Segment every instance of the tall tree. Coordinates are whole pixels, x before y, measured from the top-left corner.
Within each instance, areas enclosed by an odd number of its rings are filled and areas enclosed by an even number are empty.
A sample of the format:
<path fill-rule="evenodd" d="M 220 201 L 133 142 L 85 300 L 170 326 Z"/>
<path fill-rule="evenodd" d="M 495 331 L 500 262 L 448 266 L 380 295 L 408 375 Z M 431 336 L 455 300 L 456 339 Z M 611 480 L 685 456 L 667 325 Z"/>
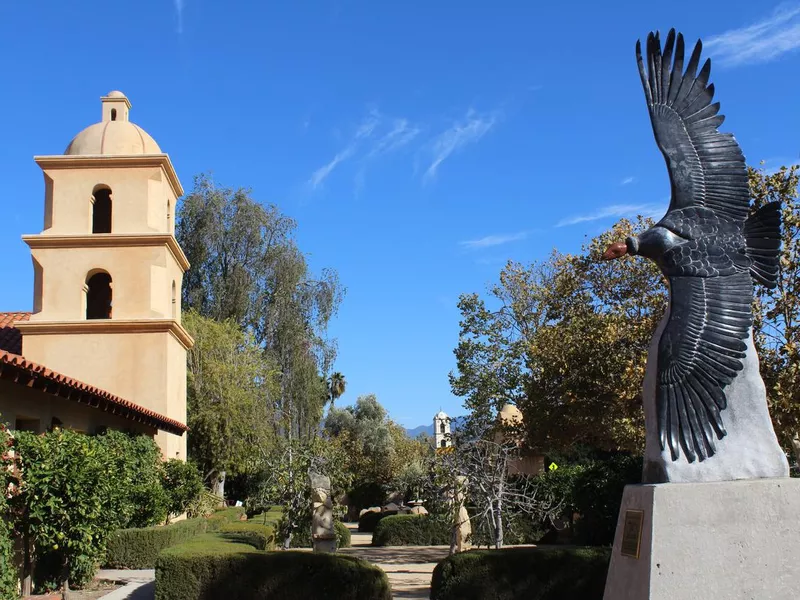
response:
<path fill-rule="evenodd" d="M 335 401 L 344 394 L 346 387 L 346 381 L 344 375 L 337 371 L 331 375 L 328 381 L 329 399 L 331 407 L 334 407 Z"/>
<path fill-rule="evenodd" d="M 794 450 L 795 460 L 800 463 L 800 202 L 798 198 L 798 183 L 800 179 L 800 166 L 784 167 L 773 173 L 768 173 L 761 169 L 749 168 L 749 179 L 751 194 L 754 200 L 752 209 L 756 210 L 768 202 L 780 201 L 782 205 L 782 251 L 778 284 L 774 290 L 768 290 L 762 286 L 756 286 L 757 295 L 754 305 L 754 329 L 756 346 L 759 353 L 762 376 L 766 386 L 772 419 L 780 441 L 785 448 Z"/>
<path fill-rule="evenodd" d="M 277 364 L 281 392 L 272 400 L 278 417 L 273 422 L 277 433 L 290 439 L 307 438 L 317 433 L 327 394 L 319 375 L 328 372 L 336 356 L 336 342 L 327 338 L 327 325 L 337 310 L 343 294 L 336 272 L 325 268 L 317 277 L 311 274 L 304 256 L 297 247 L 293 238 L 295 223 L 272 205 L 262 205 L 251 198 L 249 190 L 218 187 L 207 174 L 195 178 L 195 187 L 179 206 L 176 234 L 193 267 L 184 279 L 183 296 L 184 306 L 215 320 L 232 319 L 251 334 L 267 358 Z"/>
<path fill-rule="evenodd" d="M 193 190 L 183 198 L 178 208 L 178 218 L 176 222 L 176 236 L 192 267 L 185 275 L 182 293 L 183 307 L 194 309 L 202 315 L 221 321 L 230 318 L 244 326 L 256 327 L 264 318 L 262 296 L 273 286 L 285 253 L 294 251 L 292 235 L 295 227 L 293 220 L 281 214 L 276 206 L 258 204 L 250 196 L 250 191 L 243 188 L 234 189 L 218 187 L 207 173 L 195 177 Z"/>
<path fill-rule="evenodd" d="M 606 245 L 652 225 L 641 217 L 636 223 L 622 219 L 611 230 L 590 241 L 577 256 L 554 253 L 545 261 L 528 266 L 510 262 L 502 271 L 499 284 L 492 289 L 488 303 L 476 295 L 463 295 L 459 306 L 462 312 L 461 332 L 456 353 L 458 370 L 450 376 L 452 389 L 472 412 L 473 420 L 487 421 L 506 400 L 516 403 L 523 412 L 530 446 L 547 451 L 565 449 L 578 442 L 607 450 L 641 451 L 643 444 L 641 388 L 650 340 L 666 304 L 666 291 L 660 274 L 653 263 L 626 256 L 617 261 L 604 262 L 598 259 Z M 776 199 L 782 203 L 783 242 L 779 283 L 775 291 L 756 286 L 754 305 L 754 335 L 776 432 L 785 450 L 793 449 L 800 463 L 800 286 L 800 202 L 798 198 L 799 167 L 783 167 L 771 173 L 749 168 L 752 211 Z"/>
<path fill-rule="evenodd" d="M 232 320 L 220 322 L 204 317 L 193 311 L 187 311 L 182 321 L 196 342 L 188 354 L 187 413 L 189 428 L 189 455 L 199 465 L 219 496 L 224 497 L 225 475 L 245 473 L 255 468 L 253 461 L 253 448 L 264 448 L 271 443 L 276 415 L 273 408 L 278 399 L 277 367 L 255 343 L 253 339 Z"/>
<path fill-rule="evenodd" d="M 622 219 L 612 230 L 588 242 L 580 255 L 567 255 L 555 252 L 544 262 L 527 265 L 509 262 L 500 274 L 500 283 L 490 290 L 493 309 L 475 295 L 463 295 L 459 306 L 462 312 L 461 332 L 456 353 L 458 371 L 450 375 L 453 392 L 464 397 L 476 432 L 485 429 L 505 402 L 514 403 L 523 411 L 529 446 L 545 451 L 584 443 L 607 449 L 639 449 L 643 442 L 640 388 L 643 375 L 649 338 L 665 307 L 665 292 L 659 272 L 644 260 L 613 264 L 597 260 L 610 239 L 619 240 L 650 225 L 649 221 L 640 218 L 635 224 Z"/>

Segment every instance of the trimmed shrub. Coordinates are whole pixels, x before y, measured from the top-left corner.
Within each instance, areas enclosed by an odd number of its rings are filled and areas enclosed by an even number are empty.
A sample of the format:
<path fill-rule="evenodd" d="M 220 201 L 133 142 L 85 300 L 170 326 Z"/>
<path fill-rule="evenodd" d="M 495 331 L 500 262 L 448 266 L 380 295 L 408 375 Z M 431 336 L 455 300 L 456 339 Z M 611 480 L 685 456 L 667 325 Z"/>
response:
<path fill-rule="evenodd" d="M 448 522 L 442 518 L 432 517 L 428 515 L 392 515 L 381 519 L 376 526 L 372 539 L 372 546 L 435 545 L 449 545 L 451 538 L 451 529 Z"/>
<path fill-rule="evenodd" d="M 214 538 L 219 536 L 203 536 L 186 544 L 167 549 L 159 556 L 156 566 L 156 600 L 249 600 L 256 597 L 262 600 L 368 600 L 390 600 L 392 596 L 387 576 L 384 572 L 361 559 L 343 555 L 288 551 L 272 552 L 260 552 L 248 546 Z"/>
<path fill-rule="evenodd" d="M 358 525 L 358 532 L 365 533 L 371 533 L 375 531 L 375 528 L 378 522 L 385 517 L 396 515 L 397 511 L 388 511 L 386 512 L 366 512 L 359 518 Z"/>
<path fill-rule="evenodd" d="M 244 507 L 230 507 L 218 510 L 208 517 L 207 518 L 209 531 L 216 531 L 225 524 L 231 522 L 237 522 L 246 519 L 246 515 Z"/>
<path fill-rule="evenodd" d="M 275 550 L 275 532 L 272 526 L 249 521 L 241 522 L 228 523 L 222 526 L 219 530 L 219 535 L 229 541 L 249 544 L 259 550 Z"/>
<path fill-rule="evenodd" d="M 334 524 L 337 540 L 337 548 L 347 548 L 351 547 L 351 533 L 347 526 L 343 523 L 339 521 L 335 521 Z"/>
<path fill-rule="evenodd" d="M 311 548 L 312 546 L 310 527 L 302 527 L 295 530 L 292 537 L 291 548 Z M 351 546 L 351 534 L 348 528 L 342 522 L 334 521 L 334 527 L 337 543 L 337 548 L 346 548 Z"/>
<path fill-rule="evenodd" d="M 166 548 L 183 543 L 207 531 L 209 523 L 206 519 L 199 518 L 182 521 L 165 526 L 134 529 L 124 529 L 113 532 L 108 540 L 105 564 L 110 567 L 118 568 L 137 569 L 153 568 L 159 553 Z"/>
<path fill-rule="evenodd" d="M 247 520 L 258 522 L 264 524 L 270 524 L 274 526 L 278 523 L 283 515 L 283 510 L 273 506 L 269 511 L 255 514 Z"/>
<path fill-rule="evenodd" d="M 549 548 L 508 548 L 499 550 L 473 550 L 453 555 L 440 562 L 433 570 L 430 600 L 602 600 L 610 555 L 610 549 L 604 548 L 557 549 Z"/>
<path fill-rule="evenodd" d="M 548 529 L 542 522 L 535 520 L 533 516 L 522 512 L 515 513 L 504 511 L 503 515 L 504 545 L 537 544 L 547 534 Z M 472 520 L 472 531 L 470 542 L 475 547 L 494 547 L 493 529 L 485 518 Z"/>

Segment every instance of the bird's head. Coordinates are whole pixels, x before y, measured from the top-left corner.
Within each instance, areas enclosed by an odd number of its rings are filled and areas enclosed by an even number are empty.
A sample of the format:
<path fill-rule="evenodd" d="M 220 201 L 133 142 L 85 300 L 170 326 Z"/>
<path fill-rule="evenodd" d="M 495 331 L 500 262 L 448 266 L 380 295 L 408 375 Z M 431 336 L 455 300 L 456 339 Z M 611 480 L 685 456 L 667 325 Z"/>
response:
<path fill-rule="evenodd" d="M 682 241 L 680 238 L 664 227 L 657 225 L 645 231 L 639 236 L 628 237 L 625 242 L 619 242 L 612 244 L 607 248 L 602 257 L 605 260 L 612 260 L 627 255 L 640 255 L 655 261 L 659 263 L 665 252 Z"/>
<path fill-rule="evenodd" d="M 638 237 L 628 237 L 625 242 L 617 242 L 608 246 L 602 256 L 603 260 L 613 260 L 621 257 L 627 254 L 630 255 L 634 255 L 638 254 L 639 246 Z"/>

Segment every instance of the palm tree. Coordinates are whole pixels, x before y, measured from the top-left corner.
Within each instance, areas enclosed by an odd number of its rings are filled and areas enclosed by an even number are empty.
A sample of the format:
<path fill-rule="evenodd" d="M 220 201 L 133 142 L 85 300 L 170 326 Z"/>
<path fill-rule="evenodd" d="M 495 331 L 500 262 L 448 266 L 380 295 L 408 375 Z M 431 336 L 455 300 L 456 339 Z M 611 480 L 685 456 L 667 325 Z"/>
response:
<path fill-rule="evenodd" d="M 335 372 L 330 377 L 328 381 L 328 388 L 329 400 L 332 408 L 334 406 L 335 400 L 342 396 L 346 388 L 346 381 L 344 375 L 339 372 Z"/>

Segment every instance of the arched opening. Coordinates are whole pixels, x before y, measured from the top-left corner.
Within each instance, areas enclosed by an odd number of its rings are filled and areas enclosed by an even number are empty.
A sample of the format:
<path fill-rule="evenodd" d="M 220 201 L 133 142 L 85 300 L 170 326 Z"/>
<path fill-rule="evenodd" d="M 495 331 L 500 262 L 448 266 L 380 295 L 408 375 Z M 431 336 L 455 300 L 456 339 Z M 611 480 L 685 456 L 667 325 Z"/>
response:
<path fill-rule="evenodd" d="M 116 108 L 112 108 L 111 111 L 111 119 L 112 121 L 116 121 L 117 114 L 117 110 Z"/>
<path fill-rule="evenodd" d="M 444 434 L 446 431 L 445 423 L 443 422 L 441 423 L 440 424 L 440 433 Z"/>
<path fill-rule="evenodd" d="M 87 286 L 86 319 L 110 319 L 112 312 L 112 280 L 110 275 L 105 272 L 98 272 L 91 276 L 87 282 Z"/>
<path fill-rule="evenodd" d="M 94 199 L 93 206 L 92 233 L 111 233 L 112 204 L 111 193 L 111 189 L 106 187 L 102 187 L 95 190 L 93 194 Z"/>
<path fill-rule="evenodd" d="M 447 447 L 447 443 L 445 439 L 441 440 L 440 445 L 441 448 L 445 448 Z"/>
<path fill-rule="evenodd" d="M 176 287 L 176 283 L 173 279 L 172 283 L 171 294 L 172 294 L 171 298 L 172 316 L 173 319 L 177 319 L 177 308 Z"/>

